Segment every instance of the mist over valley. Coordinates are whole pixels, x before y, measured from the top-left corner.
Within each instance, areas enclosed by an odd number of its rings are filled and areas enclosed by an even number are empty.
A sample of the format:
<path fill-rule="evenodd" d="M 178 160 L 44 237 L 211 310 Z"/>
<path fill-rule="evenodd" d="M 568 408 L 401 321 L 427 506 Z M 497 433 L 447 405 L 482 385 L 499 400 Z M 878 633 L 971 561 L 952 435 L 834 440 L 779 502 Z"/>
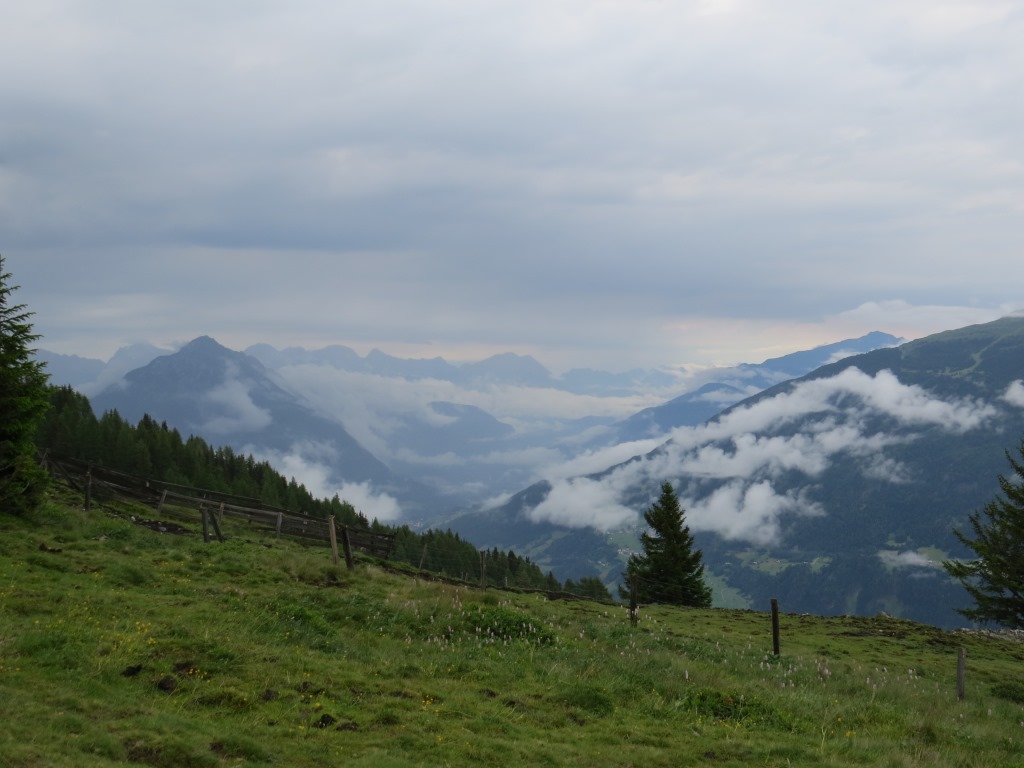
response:
<path fill-rule="evenodd" d="M 1024 430 L 1023 317 L 1006 319 L 908 342 L 880 332 L 756 364 L 717 369 L 610 372 L 575 370 L 557 377 L 527 355 L 502 354 L 470 365 L 393 357 L 377 350 L 363 357 L 341 346 L 313 350 L 257 345 L 239 353 L 203 336 L 174 351 L 146 347 L 124 350 L 105 364 L 43 353 L 56 383 L 69 383 L 91 394 L 95 411 L 115 409 L 131 421 L 146 413 L 181 430 L 265 459 L 324 498 L 338 493 L 372 519 L 421 527 L 450 527 L 480 546 L 513 547 L 563 579 L 595 574 L 613 586 L 640 531 L 641 514 L 664 479 L 674 482 L 715 584 L 718 603 L 750 607 L 780 595 L 794 608 L 827 613 L 887 612 L 947 625 L 961 596 L 939 568 L 942 558 L 960 554 L 952 531 L 990 497 L 1004 452 Z M 125 361 L 152 358 L 117 377 Z"/>

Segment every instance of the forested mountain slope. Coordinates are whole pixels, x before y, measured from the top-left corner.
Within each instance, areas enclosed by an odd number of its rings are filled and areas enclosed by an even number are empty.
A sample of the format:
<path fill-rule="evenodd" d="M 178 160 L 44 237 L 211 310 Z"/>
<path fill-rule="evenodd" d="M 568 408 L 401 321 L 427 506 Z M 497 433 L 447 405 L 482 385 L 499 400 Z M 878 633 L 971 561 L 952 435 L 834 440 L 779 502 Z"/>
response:
<path fill-rule="evenodd" d="M 537 555 L 559 530 L 581 532 L 565 538 L 582 544 L 575 552 L 578 567 L 586 567 L 589 548 L 598 555 L 597 570 L 610 575 L 608 557 L 613 547 L 621 557 L 636 529 L 638 517 L 663 479 L 674 482 L 710 569 L 720 580 L 719 594 L 744 604 L 761 605 L 778 596 L 789 609 L 817 613 L 896 614 L 947 626 L 962 623 L 953 609 L 966 603 L 968 595 L 939 568 L 942 558 L 967 555 L 952 533 L 998 491 L 997 476 L 1006 470 L 1005 451 L 1017 447 L 1024 431 L 1024 317 L 1011 317 L 848 358 L 765 391 L 734 406 L 702 426 L 679 429 L 658 449 L 593 475 L 555 480 L 526 490 L 483 519 L 464 521 L 474 535 L 490 530 L 497 542 L 510 533 L 521 547 Z"/>

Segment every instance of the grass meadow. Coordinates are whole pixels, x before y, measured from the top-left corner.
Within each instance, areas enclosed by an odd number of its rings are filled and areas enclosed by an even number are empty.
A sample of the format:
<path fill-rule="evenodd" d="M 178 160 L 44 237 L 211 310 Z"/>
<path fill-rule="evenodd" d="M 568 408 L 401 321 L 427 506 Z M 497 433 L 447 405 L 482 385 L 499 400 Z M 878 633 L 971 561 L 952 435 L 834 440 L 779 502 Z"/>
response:
<path fill-rule="evenodd" d="M 766 612 L 644 607 L 634 628 L 623 606 L 457 586 L 364 563 L 353 571 L 332 564 L 329 552 L 242 526 L 226 527 L 227 542 L 204 543 L 195 523 L 189 535 L 164 534 L 133 523 L 130 515 L 152 516 L 152 511 L 119 507 L 81 511 L 81 499 L 57 488 L 46 507 L 29 520 L 0 515 L 0 767 L 141 765 L 165 767 L 263 765 L 300 766 L 767 766 L 1024 766 L 1024 645 L 1002 635 L 948 632 L 892 618 L 781 616 L 781 655 L 773 657 L 770 615 Z M 967 650 L 967 696 L 956 700 L 958 648 Z"/>

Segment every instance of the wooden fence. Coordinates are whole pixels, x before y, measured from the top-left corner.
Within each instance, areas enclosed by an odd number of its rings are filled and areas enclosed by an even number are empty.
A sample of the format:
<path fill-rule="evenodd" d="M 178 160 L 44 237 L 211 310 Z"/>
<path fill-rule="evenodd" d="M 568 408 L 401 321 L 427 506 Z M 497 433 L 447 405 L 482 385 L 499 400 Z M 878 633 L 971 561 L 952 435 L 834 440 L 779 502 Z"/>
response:
<path fill-rule="evenodd" d="M 77 459 L 49 454 L 42 457 L 42 464 L 53 474 L 84 494 L 86 509 L 90 508 L 95 498 L 105 498 L 140 503 L 154 508 L 157 513 L 194 519 L 190 512 L 197 512 L 202 523 L 204 539 L 210 541 L 213 536 L 224 540 L 220 525 L 224 518 L 243 520 L 256 527 L 273 530 L 278 536 L 296 537 L 331 545 L 336 554 L 333 518 L 326 520 L 264 504 L 260 500 L 216 491 L 198 489 L 167 482 L 143 478 Z M 394 534 L 342 526 L 339 530 L 346 552 L 346 560 L 352 568 L 351 550 L 358 550 L 378 559 L 389 560 L 394 542 Z"/>

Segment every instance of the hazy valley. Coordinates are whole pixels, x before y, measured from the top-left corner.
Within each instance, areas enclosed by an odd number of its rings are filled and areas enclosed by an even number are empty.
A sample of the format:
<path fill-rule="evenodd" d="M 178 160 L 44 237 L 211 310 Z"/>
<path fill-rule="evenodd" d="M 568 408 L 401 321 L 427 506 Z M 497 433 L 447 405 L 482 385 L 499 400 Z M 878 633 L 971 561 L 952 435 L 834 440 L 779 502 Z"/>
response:
<path fill-rule="evenodd" d="M 106 366 L 49 356 L 56 383 L 72 383 L 91 393 L 95 410 L 114 409 L 134 421 L 145 413 L 212 441 L 253 453 L 326 496 L 338 492 L 369 516 L 423 526 L 451 527 L 480 546 L 513 547 L 563 579 L 598 573 L 608 585 L 617 581 L 625 554 L 635 546 L 640 514 L 665 478 L 676 483 L 717 592 L 716 603 L 738 607 L 762 605 L 770 595 L 780 597 L 792 609 L 819 613 L 890 613 L 950 626 L 965 595 L 938 567 L 943 558 L 959 555 L 952 532 L 995 491 L 1005 449 L 1013 447 L 1024 432 L 1024 318 L 1008 318 L 899 345 L 899 340 L 881 333 L 761 363 L 697 372 L 633 371 L 622 375 L 582 370 L 554 376 L 532 358 L 500 355 L 472 365 L 452 365 L 442 360 L 404 360 L 376 351 L 364 357 L 344 348 L 275 350 L 260 344 L 243 352 L 225 349 L 212 338 L 160 355 L 154 348 L 135 351 L 158 356 L 116 378 Z M 73 370 L 92 381 L 61 381 Z"/>

